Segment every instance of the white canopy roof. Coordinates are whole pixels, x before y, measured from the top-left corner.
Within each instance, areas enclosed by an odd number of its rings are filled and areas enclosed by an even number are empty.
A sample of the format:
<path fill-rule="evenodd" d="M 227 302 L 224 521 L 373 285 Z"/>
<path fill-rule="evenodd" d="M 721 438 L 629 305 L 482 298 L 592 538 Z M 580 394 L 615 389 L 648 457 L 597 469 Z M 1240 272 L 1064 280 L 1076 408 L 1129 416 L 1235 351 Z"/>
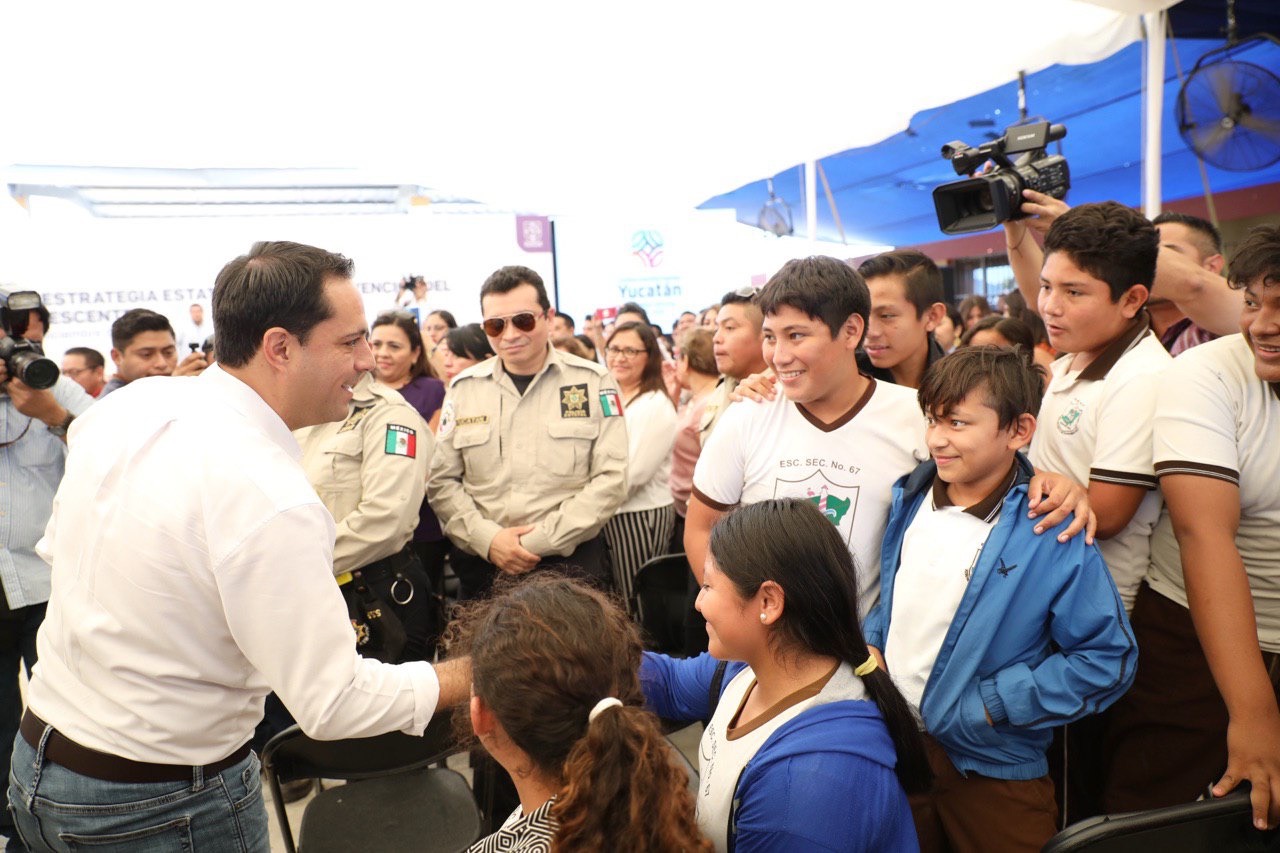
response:
<path fill-rule="evenodd" d="M 886 3 L 795 0 L 789 3 L 657 0 L 642 4 L 476 2 L 323 4 L 231 1 L 222 3 L 8 3 L 1 6 L 0 105 L 6 128 L 0 136 L 0 169 L 9 164 L 262 168 L 352 168 L 441 189 L 502 206 L 547 213 L 688 208 L 712 195 L 811 158 L 880 139 L 904 127 L 913 112 L 960 98 L 1053 63 L 1096 61 L 1140 36 L 1137 13 L 1172 6 L 1172 0 L 1026 0 L 1023 4 L 910 0 Z"/>

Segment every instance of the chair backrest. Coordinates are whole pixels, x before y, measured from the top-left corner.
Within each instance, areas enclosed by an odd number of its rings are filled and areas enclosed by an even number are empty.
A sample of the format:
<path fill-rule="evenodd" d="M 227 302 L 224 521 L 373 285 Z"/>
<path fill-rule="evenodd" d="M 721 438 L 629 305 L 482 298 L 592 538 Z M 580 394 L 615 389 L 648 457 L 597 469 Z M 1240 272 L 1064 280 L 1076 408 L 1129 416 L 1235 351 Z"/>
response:
<path fill-rule="evenodd" d="M 688 775 L 688 788 L 695 801 L 697 801 L 699 784 L 699 770 L 693 765 L 685 754 L 673 740 L 667 735 L 666 739 L 672 754 L 671 759 L 674 764 L 685 769 Z"/>
<path fill-rule="evenodd" d="M 1248 788 L 1232 792 L 1226 797 L 1189 803 L 1153 810 L 1091 818 L 1069 826 L 1053 837 L 1043 849 L 1043 853 L 1126 853 L 1149 850 L 1161 853 L 1201 853 L 1205 851 L 1280 851 L 1280 831 L 1260 832 L 1252 827 Z"/>
<path fill-rule="evenodd" d="M 660 555 L 645 562 L 640 568 L 633 583 L 634 596 L 633 609 L 638 615 L 648 643 L 653 650 L 669 653 L 682 651 L 684 643 L 684 623 L 689 571 L 686 556 L 681 553 Z"/>
<path fill-rule="evenodd" d="M 430 765 L 458 751 L 460 747 L 453 733 L 452 715 L 446 711 L 433 716 L 422 737 L 393 732 L 373 737 L 331 741 L 316 740 L 305 735 L 297 724 L 279 733 L 269 741 L 262 753 L 262 763 L 282 782 L 308 778 L 323 778 L 357 780 Z"/>

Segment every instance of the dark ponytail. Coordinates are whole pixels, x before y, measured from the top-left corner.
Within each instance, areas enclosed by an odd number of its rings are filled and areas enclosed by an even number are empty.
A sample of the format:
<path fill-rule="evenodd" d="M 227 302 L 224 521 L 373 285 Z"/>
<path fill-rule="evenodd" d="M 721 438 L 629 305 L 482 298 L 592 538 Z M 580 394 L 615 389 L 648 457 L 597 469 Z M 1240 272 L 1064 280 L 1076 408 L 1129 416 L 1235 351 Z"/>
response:
<path fill-rule="evenodd" d="M 745 505 L 724 516 L 712 530 L 709 547 L 718 568 L 744 598 L 751 598 L 765 581 L 772 580 L 784 589 L 787 604 L 774 626 L 774 639 L 784 648 L 802 649 L 813 654 L 834 657 L 857 668 L 870 656 L 860 625 L 856 573 L 853 558 L 833 524 L 809 500 L 773 499 Z M 918 722 L 905 699 L 884 670 L 879 667 L 861 678 L 869 696 L 881 712 L 897 754 L 896 774 L 908 794 L 928 790 L 932 778 Z"/>
<path fill-rule="evenodd" d="M 541 773 L 562 783 L 551 812 L 559 824 L 552 850 L 671 851 L 711 851 L 698 829 L 686 771 L 675 764 L 655 717 L 645 709 L 638 677 L 642 646 L 636 626 L 608 597 L 578 582 L 558 576 L 532 574 L 471 609 L 450 629 L 450 647 L 471 655 L 474 693 L 489 707 L 512 742 L 526 754 Z M 621 706 L 603 707 L 592 721 L 589 712 L 609 696 L 621 701 Z"/>

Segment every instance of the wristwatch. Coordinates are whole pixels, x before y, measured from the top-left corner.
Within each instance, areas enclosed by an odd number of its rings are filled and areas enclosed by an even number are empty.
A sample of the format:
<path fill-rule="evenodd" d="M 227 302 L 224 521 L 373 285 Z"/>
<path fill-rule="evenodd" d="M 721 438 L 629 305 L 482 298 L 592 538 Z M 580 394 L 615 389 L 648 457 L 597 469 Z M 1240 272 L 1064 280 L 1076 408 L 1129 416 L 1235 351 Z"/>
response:
<path fill-rule="evenodd" d="M 57 437 L 65 437 L 70 426 L 75 419 L 75 415 L 68 411 L 66 418 L 60 424 L 48 426 L 48 431 L 53 435 Z"/>

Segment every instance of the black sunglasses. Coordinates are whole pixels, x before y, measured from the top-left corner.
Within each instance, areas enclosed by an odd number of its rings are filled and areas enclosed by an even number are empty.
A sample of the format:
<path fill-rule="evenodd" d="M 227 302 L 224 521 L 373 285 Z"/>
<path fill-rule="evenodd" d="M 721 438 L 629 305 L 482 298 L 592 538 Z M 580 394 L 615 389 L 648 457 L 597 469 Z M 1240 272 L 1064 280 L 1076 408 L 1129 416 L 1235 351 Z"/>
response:
<path fill-rule="evenodd" d="M 503 334 L 508 320 L 521 332 L 530 332 L 536 327 L 537 318 L 542 315 L 529 312 L 520 312 L 508 318 L 500 317 L 489 318 L 482 321 L 482 326 L 487 336 L 492 337 L 499 337 Z"/>

